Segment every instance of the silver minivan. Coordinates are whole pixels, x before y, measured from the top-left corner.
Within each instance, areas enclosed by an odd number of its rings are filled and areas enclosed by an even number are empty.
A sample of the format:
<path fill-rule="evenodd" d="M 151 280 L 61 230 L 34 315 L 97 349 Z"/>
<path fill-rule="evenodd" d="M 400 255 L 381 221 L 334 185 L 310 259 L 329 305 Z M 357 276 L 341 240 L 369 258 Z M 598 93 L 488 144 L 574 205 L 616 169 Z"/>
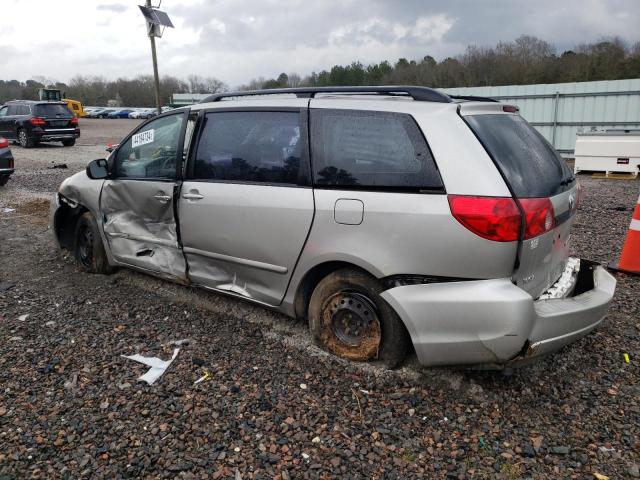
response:
<path fill-rule="evenodd" d="M 88 272 L 108 273 L 115 267 L 125 267 L 242 298 L 306 321 L 317 344 L 333 354 L 356 361 L 377 361 L 388 367 L 398 366 L 412 347 L 423 365 L 480 365 L 490 367 L 514 366 L 557 350 L 587 334 L 601 322 L 614 293 L 615 279 L 595 263 L 569 257 L 569 232 L 581 197 L 578 183 L 556 150 L 518 114 L 518 108 L 485 98 L 455 97 L 422 86 L 300 88 L 216 94 L 197 105 L 168 112 L 139 125 L 106 159 L 93 160 L 85 171 L 64 180 L 52 203 L 52 229 L 60 246 L 74 251 L 79 265 Z"/>

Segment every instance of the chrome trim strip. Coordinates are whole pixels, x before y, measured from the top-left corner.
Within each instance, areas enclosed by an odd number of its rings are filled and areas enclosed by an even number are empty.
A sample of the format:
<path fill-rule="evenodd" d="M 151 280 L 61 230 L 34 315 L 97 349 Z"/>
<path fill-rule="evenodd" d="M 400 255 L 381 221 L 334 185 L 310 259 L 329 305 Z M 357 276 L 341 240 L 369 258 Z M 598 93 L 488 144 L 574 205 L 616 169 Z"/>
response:
<path fill-rule="evenodd" d="M 183 252 L 202 256 L 231 263 L 235 263 L 247 266 L 280 274 L 285 274 L 289 271 L 287 267 L 270 264 L 253 260 L 235 257 L 201 250 L 189 247 L 183 247 Z"/>

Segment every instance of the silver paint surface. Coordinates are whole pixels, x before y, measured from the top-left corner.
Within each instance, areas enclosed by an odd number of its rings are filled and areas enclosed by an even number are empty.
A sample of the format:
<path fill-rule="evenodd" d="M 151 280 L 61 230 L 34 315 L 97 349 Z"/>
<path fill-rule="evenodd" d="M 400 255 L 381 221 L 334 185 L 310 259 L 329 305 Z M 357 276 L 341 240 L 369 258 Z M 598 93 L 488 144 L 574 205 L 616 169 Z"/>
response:
<path fill-rule="evenodd" d="M 113 258 L 120 263 L 134 266 L 180 279 L 186 279 L 186 263 L 178 241 L 177 227 L 173 205 L 173 191 L 176 184 L 170 182 L 117 179 L 104 181 L 100 205 L 100 220 Z M 167 201 L 161 197 L 168 197 Z"/>
<path fill-rule="evenodd" d="M 192 282 L 213 288 L 235 292 L 249 298 L 272 305 L 280 304 L 312 223 L 314 212 L 313 190 L 309 188 L 286 187 L 282 186 L 185 181 L 182 187 L 182 194 L 178 202 L 178 213 L 180 220 L 182 242 L 189 267 L 189 275 Z M 195 194 L 202 195 L 197 199 L 184 198 Z"/>

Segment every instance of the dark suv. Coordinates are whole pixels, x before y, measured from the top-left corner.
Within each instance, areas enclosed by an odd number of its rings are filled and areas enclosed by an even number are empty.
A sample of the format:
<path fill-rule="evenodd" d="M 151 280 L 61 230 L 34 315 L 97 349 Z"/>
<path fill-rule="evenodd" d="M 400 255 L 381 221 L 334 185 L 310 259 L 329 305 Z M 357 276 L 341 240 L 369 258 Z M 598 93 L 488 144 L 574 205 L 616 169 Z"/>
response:
<path fill-rule="evenodd" d="M 8 102 L 0 108 L 0 137 L 18 141 L 21 146 L 25 148 L 33 147 L 40 142 L 61 141 L 64 146 L 73 146 L 80 135 L 80 130 L 78 126 L 78 119 L 70 112 L 65 102 L 52 102 L 18 100 Z"/>

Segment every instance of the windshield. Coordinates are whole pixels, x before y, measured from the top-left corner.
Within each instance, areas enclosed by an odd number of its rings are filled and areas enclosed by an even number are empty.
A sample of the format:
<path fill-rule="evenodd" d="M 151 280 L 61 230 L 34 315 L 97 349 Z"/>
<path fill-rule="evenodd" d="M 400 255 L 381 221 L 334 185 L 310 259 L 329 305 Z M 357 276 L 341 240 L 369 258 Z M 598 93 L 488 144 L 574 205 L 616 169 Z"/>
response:
<path fill-rule="evenodd" d="M 73 115 L 68 109 L 66 105 L 60 104 L 40 104 L 35 106 L 35 115 L 45 117 L 51 116 L 52 117 L 59 116 L 63 116 L 68 117 Z"/>
<path fill-rule="evenodd" d="M 483 114 L 463 117 L 491 156 L 515 194 L 518 198 L 537 197 L 550 197 L 566 191 L 575 180 L 565 161 L 539 132 L 518 115 L 506 114 Z"/>

